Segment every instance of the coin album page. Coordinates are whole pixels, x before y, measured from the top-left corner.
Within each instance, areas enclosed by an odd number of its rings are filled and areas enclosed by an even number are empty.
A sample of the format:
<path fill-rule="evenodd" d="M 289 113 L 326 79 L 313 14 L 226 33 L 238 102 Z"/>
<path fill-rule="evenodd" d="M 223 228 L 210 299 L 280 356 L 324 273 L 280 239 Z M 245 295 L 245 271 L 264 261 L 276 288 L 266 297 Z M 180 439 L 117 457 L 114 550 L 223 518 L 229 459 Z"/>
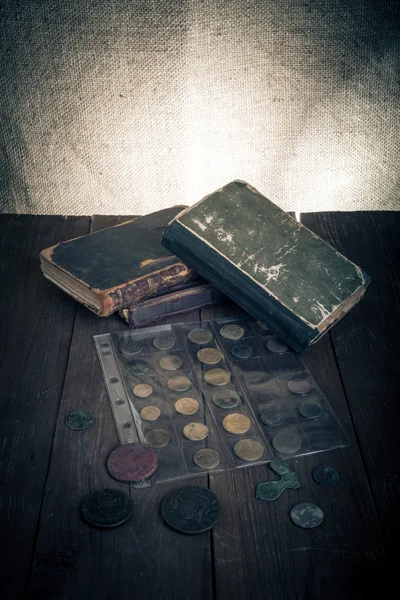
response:
<path fill-rule="evenodd" d="M 289 349 L 261 324 L 251 319 L 224 318 L 207 321 L 160 325 L 153 327 L 93 336 L 102 367 L 120 443 L 143 442 L 155 447 L 158 455 L 159 466 L 146 485 L 268 462 L 273 458 L 291 458 L 347 446 L 348 440 L 332 409 L 299 355 Z"/>

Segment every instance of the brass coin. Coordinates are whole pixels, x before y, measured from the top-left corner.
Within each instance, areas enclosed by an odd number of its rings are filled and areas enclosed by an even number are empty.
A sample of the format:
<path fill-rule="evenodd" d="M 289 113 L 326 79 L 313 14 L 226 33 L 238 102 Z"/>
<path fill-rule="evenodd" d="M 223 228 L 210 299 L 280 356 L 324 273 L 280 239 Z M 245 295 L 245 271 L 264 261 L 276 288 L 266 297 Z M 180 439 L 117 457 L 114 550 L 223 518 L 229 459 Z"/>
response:
<path fill-rule="evenodd" d="M 193 422 L 186 425 L 183 430 L 183 433 L 186 438 L 193 441 L 197 441 L 205 439 L 209 434 L 209 430 L 207 426 L 202 423 L 197 422 Z"/>
<path fill-rule="evenodd" d="M 230 373 L 224 369 L 218 368 L 214 368 L 216 369 L 211 369 L 206 372 L 204 376 L 206 382 L 210 384 L 215 386 L 219 386 L 224 385 L 230 381 L 231 377 Z"/>
<path fill-rule="evenodd" d="M 214 450 L 209 448 L 205 448 L 197 451 L 194 455 L 193 459 L 196 465 L 203 469 L 210 469 L 216 467 L 220 462 L 220 456 L 218 452 Z"/>
<path fill-rule="evenodd" d="M 195 414 L 199 409 L 199 405 L 198 401 L 192 398 L 181 398 L 175 402 L 175 408 L 177 412 L 184 415 L 188 415 Z"/>
<path fill-rule="evenodd" d="M 187 377 L 183 376 L 175 376 L 177 377 L 170 378 L 167 383 L 168 388 L 172 390 L 173 391 L 181 392 L 182 391 L 187 391 L 191 386 L 191 382 Z"/>
<path fill-rule="evenodd" d="M 223 356 L 222 352 L 215 348 L 204 348 L 199 350 L 196 355 L 198 360 L 202 363 L 210 365 L 216 364 L 222 360 Z"/>
<path fill-rule="evenodd" d="M 231 340 L 237 340 L 244 336 L 245 331 L 244 328 L 238 325 L 234 324 L 230 324 L 222 327 L 219 331 L 220 334 L 223 338 Z"/>
<path fill-rule="evenodd" d="M 179 356 L 171 355 L 170 356 L 166 356 L 162 358 L 159 362 L 160 367 L 164 370 L 171 371 L 173 371 L 179 369 L 182 365 L 182 361 Z"/>
<path fill-rule="evenodd" d="M 209 330 L 201 328 L 196 328 L 188 332 L 187 336 L 190 341 L 195 344 L 202 345 L 210 342 L 213 338 L 213 334 Z"/>
<path fill-rule="evenodd" d="M 152 394 L 153 390 L 152 386 L 147 384 L 137 384 L 133 389 L 133 393 L 137 396 L 142 398 L 146 398 L 150 396 Z"/>
<path fill-rule="evenodd" d="M 167 431 L 160 429 L 152 429 L 146 434 L 145 439 L 146 443 L 154 448 L 160 448 L 165 446 L 169 443 L 171 438 Z"/>
<path fill-rule="evenodd" d="M 175 344 L 175 340 L 174 336 L 169 333 L 162 333 L 154 338 L 152 343 L 154 347 L 160 350 L 167 350 L 172 348 Z"/>
<path fill-rule="evenodd" d="M 240 413 L 231 413 L 224 418 L 222 422 L 224 429 L 230 433 L 237 434 L 241 434 L 245 433 L 249 430 L 251 426 L 251 422 L 249 418 L 245 415 Z"/>
<path fill-rule="evenodd" d="M 161 412 L 159 408 L 155 406 L 145 406 L 140 412 L 140 416 L 143 420 L 150 421 L 156 420 L 159 416 L 160 416 Z"/>
<path fill-rule="evenodd" d="M 238 458 L 249 462 L 257 460 L 261 458 L 264 453 L 264 449 L 263 445 L 259 442 L 255 440 L 251 439 L 242 439 L 235 444 L 234 448 L 234 452 Z"/>

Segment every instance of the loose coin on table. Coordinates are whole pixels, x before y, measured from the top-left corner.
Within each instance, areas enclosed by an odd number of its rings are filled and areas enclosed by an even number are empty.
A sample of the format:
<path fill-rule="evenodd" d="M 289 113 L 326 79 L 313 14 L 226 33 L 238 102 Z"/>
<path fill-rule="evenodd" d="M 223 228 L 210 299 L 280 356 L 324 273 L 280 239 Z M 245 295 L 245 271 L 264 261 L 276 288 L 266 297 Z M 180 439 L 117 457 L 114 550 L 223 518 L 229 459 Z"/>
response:
<path fill-rule="evenodd" d="M 183 533 L 190 534 L 200 533 L 209 530 L 217 523 L 220 513 L 220 502 L 214 493 L 209 490 L 210 489 L 194 486 L 186 486 L 174 490 L 165 497 L 162 503 L 162 514 L 165 521 L 169 526 Z"/>
<path fill-rule="evenodd" d="M 209 330 L 202 328 L 196 328 L 188 332 L 187 336 L 190 341 L 195 344 L 202 345 L 210 342 L 213 338 L 213 334 Z"/>
<path fill-rule="evenodd" d="M 88 411 L 73 411 L 66 416 L 65 422 L 68 427 L 73 430 L 82 431 L 90 428 L 93 424 L 93 414 Z"/>
<path fill-rule="evenodd" d="M 340 480 L 340 476 L 338 471 L 332 467 L 322 465 L 313 470 L 312 476 L 313 478 L 320 486 L 335 486 Z"/>
<path fill-rule="evenodd" d="M 236 443 L 234 447 L 234 452 L 238 458 L 249 462 L 254 461 L 259 459 L 263 456 L 264 452 L 264 448 L 262 444 L 256 440 L 250 439 L 242 439 Z"/>
<path fill-rule="evenodd" d="M 291 519 L 294 524 L 302 528 L 313 528 L 321 524 L 324 518 L 324 514 L 321 508 L 316 505 L 312 503 L 301 503 L 296 505 L 291 509 L 290 514 Z"/>
<path fill-rule="evenodd" d="M 250 358 L 253 354 L 253 350 L 251 346 L 249 345 L 243 344 L 239 344 L 234 346 L 231 348 L 231 354 L 235 357 L 241 359 L 245 359 Z"/>
<path fill-rule="evenodd" d="M 230 413 L 223 419 L 222 424 L 225 430 L 233 434 L 241 434 L 246 433 L 250 429 L 251 425 L 251 421 L 246 415 L 239 413 Z"/>
<path fill-rule="evenodd" d="M 143 344 L 136 340 L 130 337 L 125 337 L 119 340 L 119 349 L 121 353 L 127 356 L 132 356 L 140 353 L 143 349 Z"/>
<path fill-rule="evenodd" d="M 292 454 L 296 453 L 300 449 L 302 445 L 302 441 L 301 437 L 297 434 L 287 430 L 285 430 L 278 433 L 273 437 L 272 442 L 273 445 L 276 450 L 284 454 Z"/>
<path fill-rule="evenodd" d="M 88 495 L 82 503 L 81 510 L 83 518 L 91 525 L 102 528 L 110 528 L 119 526 L 129 519 L 133 511 L 133 503 L 131 499 L 127 494 L 120 490 L 114 489 L 105 489 L 100 491 L 96 491 Z"/>
<path fill-rule="evenodd" d="M 214 450 L 209 448 L 205 448 L 197 451 L 194 455 L 193 459 L 196 465 L 203 469 L 208 469 L 215 468 L 220 462 L 220 456 L 218 452 Z"/>
<path fill-rule="evenodd" d="M 288 351 L 288 346 L 277 338 L 271 338 L 271 339 L 267 341 L 266 346 L 272 353 L 279 354 L 286 353 L 284 352 Z"/>
<path fill-rule="evenodd" d="M 170 356 L 166 356 L 162 358 L 159 362 L 160 367 L 164 370 L 171 371 L 173 371 L 179 369 L 182 365 L 182 361 L 179 356 L 171 355 Z"/>
<path fill-rule="evenodd" d="M 323 407 L 319 404 L 311 401 L 302 403 L 299 407 L 299 411 L 302 416 L 308 419 L 317 419 L 322 416 L 323 412 Z"/>
<path fill-rule="evenodd" d="M 261 412 L 260 416 L 260 420 L 266 425 L 274 427 L 274 426 L 278 426 L 284 423 L 286 418 L 285 413 L 282 409 L 268 408 L 270 409 L 265 409 Z"/>
<path fill-rule="evenodd" d="M 186 425 L 183 429 L 183 433 L 186 438 L 193 441 L 199 441 L 205 439 L 209 434 L 209 428 L 202 423 L 198 422 L 193 422 Z"/>
<path fill-rule="evenodd" d="M 150 365 L 146 361 L 139 359 L 135 359 L 137 360 L 132 360 L 127 362 L 125 366 L 125 373 L 127 377 L 133 377 L 146 375 L 150 370 Z"/>
<path fill-rule="evenodd" d="M 231 377 L 230 373 L 224 369 L 219 368 L 215 368 L 207 371 L 204 375 L 205 381 L 211 385 L 217 386 L 224 385 L 230 381 Z"/>
<path fill-rule="evenodd" d="M 289 380 L 287 384 L 288 389 L 293 393 L 299 395 L 304 395 L 308 393 L 312 388 L 312 383 L 307 377 L 297 376 Z"/>
<path fill-rule="evenodd" d="M 152 343 L 154 347 L 160 350 L 167 350 L 172 348 L 175 344 L 175 340 L 174 336 L 169 333 L 162 333 L 154 338 Z"/>
<path fill-rule="evenodd" d="M 152 386 L 147 384 L 138 384 L 133 388 L 133 392 L 137 397 L 146 398 L 150 396 L 152 394 L 153 390 Z"/>
<path fill-rule="evenodd" d="M 175 376 L 177 377 L 170 378 L 167 383 L 167 385 L 170 390 L 179 392 L 183 391 L 187 391 L 191 386 L 191 382 L 187 377 L 183 376 Z"/>
<path fill-rule="evenodd" d="M 140 416 L 143 420 L 150 421 L 156 420 L 160 415 L 161 413 L 160 409 L 156 406 L 152 406 L 150 405 L 142 408 L 140 412 Z"/>
<path fill-rule="evenodd" d="M 223 338 L 231 340 L 237 340 L 244 336 L 245 331 L 244 328 L 236 324 L 229 324 L 224 326 L 218 331 Z"/>
<path fill-rule="evenodd" d="M 107 468 L 111 476 L 118 481 L 127 482 L 136 482 L 150 477 L 156 470 L 158 466 L 158 457 L 156 452 L 153 448 L 146 444 L 136 443 L 130 443 L 118 447 L 110 453 L 107 462 Z"/>
<path fill-rule="evenodd" d="M 179 413 L 184 415 L 188 415 L 195 414 L 199 409 L 199 404 L 197 400 L 192 398 L 179 398 L 175 403 L 175 410 Z"/>
<path fill-rule="evenodd" d="M 145 436 L 145 440 L 146 444 L 147 444 L 153 448 L 161 448 L 169 444 L 171 438 L 169 434 L 166 430 L 162 429 L 151 429 Z"/>
<path fill-rule="evenodd" d="M 223 359 L 223 355 L 221 351 L 215 348 L 204 348 L 199 350 L 196 355 L 198 360 L 204 364 L 208 364 L 211 365 L 216 364 Z"/>
<path fill-rule="evenodd" d="M 214 393 L 212 399 L 214 404 L 220 408 L 226 409 L 230 409 L 236 407 L 240 402 L 240 397 L 235 391 L 231 390 L 219 390 Z"/>

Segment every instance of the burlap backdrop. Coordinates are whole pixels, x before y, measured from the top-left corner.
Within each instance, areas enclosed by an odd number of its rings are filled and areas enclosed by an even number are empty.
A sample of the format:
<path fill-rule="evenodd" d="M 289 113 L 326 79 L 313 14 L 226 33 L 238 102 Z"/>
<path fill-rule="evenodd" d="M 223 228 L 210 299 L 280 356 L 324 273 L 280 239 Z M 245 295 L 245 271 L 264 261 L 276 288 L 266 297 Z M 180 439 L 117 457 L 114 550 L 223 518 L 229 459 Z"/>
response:
<path fill-rule="evenodd" d="M 400 209 L 397 184 L 399 171 L 398 36 L 398 0 L 253 0 L 178 0 L 169 1 L 107 0 L 6 0 L 1 6 L 1 170 L 0 211 L 71 214 L 142 214 L 177 203 L 192 203 L 234 178 L 245 179 L 286 210 L 302 211 L 323 210 Z"/>

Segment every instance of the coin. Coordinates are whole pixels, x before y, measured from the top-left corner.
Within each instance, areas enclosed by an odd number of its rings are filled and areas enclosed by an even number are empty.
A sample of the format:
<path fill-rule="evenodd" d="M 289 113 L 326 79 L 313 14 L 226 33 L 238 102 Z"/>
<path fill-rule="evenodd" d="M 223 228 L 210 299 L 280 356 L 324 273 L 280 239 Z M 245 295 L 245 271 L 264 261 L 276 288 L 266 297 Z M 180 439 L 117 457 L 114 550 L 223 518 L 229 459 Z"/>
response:
<path fill-rule="evenodd" d="M 169 371 L 173 371 L 179 369 L 182 365 L 182 361 L 179 356 L 171 355 L 170 356 L 166 356 L 162 358 L 159 362 L 160 367 L 165 370 Z"/>
<path fill-rule="evenodd" d="M 220 513 L 220 502 L 214 493 L 209 490 L 210 489 L 194 486 L 188 486 L 176 489 L 168 494 L 164 499 L 162 503 L 162 514 L 165 521 L 169 526 L 183 533 L 190 534 L 200 533 L 209 530 L 217 523 Z"/>
<path fill-rule="evenodd" d="M 190 341 L 195 344 L 202 345 L 210 342 L 213 338 L 213 334 L 209 330 L 202 328 L 196 328 L 188 332 L 187 336 Z"/>
<path fill-rule="evenodd" d="M 215 386 L 224 385 L 229 382 L 231 378 L 231 374 L 227 371 L 221 368 L 215 368 L 207 371 L 204 375 L 206 382 L 210 384 Z"/>
<path fill-rule="evenodd" d="M 312 386 L 312 382 L 307 378 L 300 376 L 296 376 L 289 380 L 287 386 L 289 390 L 293 393 L 300 395 L 307 394 L 311 390 Z"/>
<path fill-rule="evenodd" d="M 119 349 L 121 353 L 127 356 L 132 356 L 140 353 L 143 349 L 143 344 L 131 337 L 122 337 L 119 342 Z"/>
<path fill-rule="evenodd" d="M 86 411 L 73 411 L 66 416 L 65 422 L 67 426 L 71 429 L 76 430 L 85 430 L 90 428 L 93 424 L 93 413 Z"/>
<path fill-rule="evenodd" d="M 142 398 L 146 398 L 150 396 L 152 394 L 153 390 L 152 386 L 147 384 L 137 384 L 133 389 L 133 393 L 137 396 Z"/>
<path fill-rule="evenodd" d="M 100 491 L 96 491 L 88 495 L 84 500 L 81 507 L 82 516 L 89 524 L 103 528 L 108 528 L 115 527 L 124 523 L 129 519 L 133 511 L 133 503 L 130 497 L 125 493 L 120 490 L 114 489 L 105 489 Z"/>
<path fill-rule="evenodd" d="M 205 439 L 209 434 L 209 430 L 207 426 L 202 423 L 197 422 L 193 422 L 186 425 L 183 429 L 183 433 L 186 438 L 193 441 L 197 441 Z"/>
<path fill-rule="evenodd" d="M 222 352 L 215 348 L 204 348 L 199 350 L 196 355 L 198 360 L 204 364 L 207 364 L 211 365 L 216 364 L 222 360 L 223 356 Z"/>
<path fill-rule="evenodd" d="M 177 377 L 170 378 L 167 383 L 168 388 L 172 390 L 172 391 L 176 391 L 180 392 L 183 391 L 187 391 L 191 386 L 191 382 L 187 377 L 183 376 L 175 376 Z"/>
<path fill-rule="evenodd" d="M 153 343 L 154 347 L 160 350 L 167 350 L 172 348 L 175 344 L 175 340 L 174 336 L 169 333 L 163 333 L 153 338 Z"/>
<path fill-rule="evenodd" d="M 285 353 L 288 349 L 288 346 L 277 338 L 271 338 L 271 339 L 267 341 L 266 346 L 272 353 L 279 354 Z"/>
<path fill-rule="evenodd" d="M 233 434 L 241 434 L 245 433 L 249 430 L 251 426 L 251 422 L 249 418 L 245 415 L 240 413 L 230 413 L 223 419 L 222 424 L 225 430 Z"/>
<path fill-rule="evenodd" d="M 237 340 L 244 336 L 245 331 L 244 328 L 238 325 L 234 324 L 229 324 L 224 326 L 218 331 L 223 338 L 231 340 Z"/>
<path fill-rule="evenodd" d="M 199 409 L 199 405 L 198 401 L 192 398 L 180 398 L 175 403 L 175 408 L 177 412 L 184 415 L 188 415 L 195 414 Z"/>
<path fill-rule="evenodd" d="M 302 416 L 306 418 L 311 420 L 318 419 L 323 413 L 323 408 L 320 404 L 313 402 L 308 401 L 303 403 L 299 407 L 299 411 Z"/>
<path fill-rule="evenodd" d="M 313 528 L 321 524 L 324 518 L 324 514 L 321 508 L 314 504 L 310 503 L 301 503 L 296 505 L 291 509 L 290 514 L 291 519 L 294 524 L 302 528 Z"/>
<path fill-rule="evenodd" d="M 340 480 L 340 475 L 337 470 L 332 467 L 322 465 L 313 470 L 312 476 L 313 478 L 320 486 L 335 486 Z"/>
<path fill-rule="evenodd" d="M 127 362 L 125 366 L 125 373 L 128 378 L 133 377 L 146 375 L 150 370 L 150 365 L 146 361 L 139 359 L 135 359 L 137 360 L 132 360 Z"/>
<path fill-rule="evenodd" d="M 300 449 L 302 445 L 302 441 L 300 436 L 288 430 L 285 430 L 278 433 L 273 437 L 272 442 L 273 445 L 276 450 L 284 454 L 292 454 L 296 453 Z"/>
<path fill-rule="evenodd" d="M 158 466 L 158 457 L 156 451 L 147 444 L 137 443 L 130 443 L 118 447 L 110 453 L 107 462 L 107 466 L 109 473 L 114 479 L 124 482 L 136 482 L 150 477 L 156 470 Z"/>
<path fill-rule="evenodd" d="M 285 414 L 283 410 L 271 408 L 270 409 L 266 409 L 261 412 L 260 419 L 265 425 L 272 426 L 279 426 L 285 422 Z"/>
<path fill-rule="evenodd" d="M 240 397 L 235 391 L 231 390 L 219 390 L 215 392 L 212 399 L 214 404 L 220 408 L 226 409 L 230 409 L 236 407 L 240 402 Z"/>
<path fill-rule="evenodd" d="M 238 344 L 240 345 L 236 345 L 231 348 L 231 353 L 234 357 L 242 359 L 246 359 L 251 357 L 253 354 L 253 350 L 251 346 L 243 344 Z"/>
<path fill-rule="evenodd" d="M 146 443 L 150 445 L 151 447 L 156 448 L 160 448 L 165 446 L 169 443 L 171 438 L 169 434 L 166 430 L 160 429 L 152 429 L 146 434 L 145 439 Z"/>
<path fill-rule="evenodd" d="M 158 407 L 149 405 L 142 408 L 140 412 L 140 416 L 143 420 L 150 421 L 156 420 L 160 415 L 161 413 L 160 409 Z"/>
<path fill-rule="evenodd" d="M 264 453 L 264 449 L 263 445 L 259 442 L 255 440 L 251 439 L 242 439 L 235 444 L 234 448 L 234 452 L 238 458 L 249 462 L 257 460 L 261 458 Z"/>
<path fill-rule="evenodd" d="M 196 465 L 203 469 L 210 469 L 216 467 L 220 462 L 220 456 L 218 452 L 212 449 L 208 448 L 203 449 L 199 450 L 194 454 L 193 459 Z"/>

